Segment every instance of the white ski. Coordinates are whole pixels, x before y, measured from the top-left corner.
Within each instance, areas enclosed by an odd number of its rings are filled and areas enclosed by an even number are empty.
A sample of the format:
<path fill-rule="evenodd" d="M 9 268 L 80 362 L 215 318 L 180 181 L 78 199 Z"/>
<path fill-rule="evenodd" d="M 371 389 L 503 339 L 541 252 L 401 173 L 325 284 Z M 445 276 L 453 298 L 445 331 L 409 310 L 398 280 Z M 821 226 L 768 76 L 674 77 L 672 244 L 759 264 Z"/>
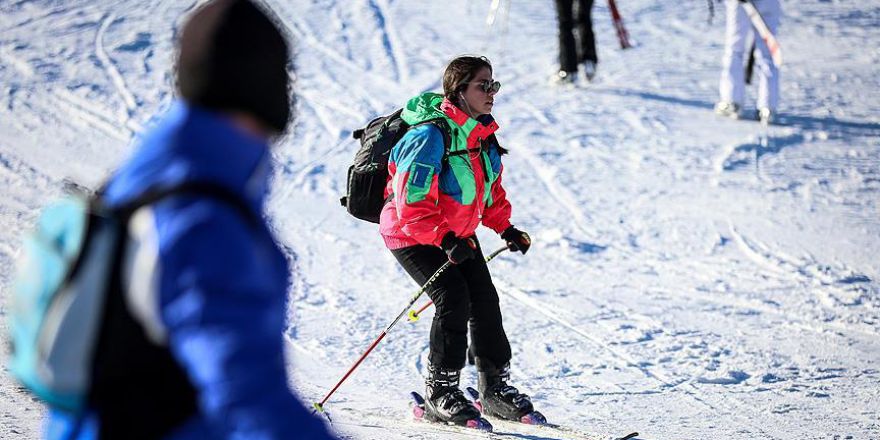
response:
<path fill-rule="evenodd" d="M 752 0 L 747 0 L 742 2 L 742 6 L 746 12 L 755 28 L 757 29 L 758 33 L 767 45 L 774 63 L 778 67 L 782 67 L 782 55 L 780 46 L 776 38 L 771 31 L 755 6 Z"/>

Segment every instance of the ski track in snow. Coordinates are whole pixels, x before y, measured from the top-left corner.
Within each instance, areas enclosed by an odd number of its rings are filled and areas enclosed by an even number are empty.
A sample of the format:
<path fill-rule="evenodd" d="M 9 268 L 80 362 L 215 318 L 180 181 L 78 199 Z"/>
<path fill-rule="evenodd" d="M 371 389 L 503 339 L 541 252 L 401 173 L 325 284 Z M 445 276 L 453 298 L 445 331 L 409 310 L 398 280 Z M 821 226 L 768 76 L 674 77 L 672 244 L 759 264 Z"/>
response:
<path fill-rule="evenodd" d="M 557 201 L 571 213 L 575 223 L 574 224 L 580 232 L 594 241 L 595 233 L 587 227 L 588 221 L 585 215 L 579 207 L 576 199 L 555 180 L 556 169 L 524 148 L 520 152 L 530 165 L 535 174 L 541 179 L 547 189 L 546 193 Z"/>
<path fill-rule="evenodd" d="M 772 249 L 758 240 L 745 237 L 731 224 L 730 232 L 739 249 L 752 261 L 767 270 L 789 276 L 792 280 L 820 288 L 811 289 L 825 307 L 832 310 L 842 307 L 860 305 L 865 302 L 874 309 L 866 326 L 849 325 L 834 321 L 819 323 L 824 327 L 847 332 L 858 332 L 870 337 L 877 337 L 880 321 L 877 310 L 880 306 L 878 294 L 869 284 L 871 279 L 844 266 L 836 268 L 818 263 L 810 257 L 805 261 Z"/>
<path fill-rule="evenodd" d="M 619 4 L 636 49 L 618 51 L 607 5 L 600 2 L 592 11 L 601 62 L 595 82 L 565 89 L 546 85 L 556 66 L 555 10 L 538 2 L 501 2 L 492 27 L 486 26 L 487 5 L 474 2 L 411 3 L 386 0 L 273 3 L 274 10 L 296 41 L 296 125 L 273 152 L 277 168 L 268 213 L 291 267 L 289 322 L 286 331 L 293 385 L 306 403 L 323 397 L 417 289 L 380 241 L 375 226 L 347 218 L 336 201 L 345 187 L 345 171 L 357 145 L 349 133 L 375 116 L 390 112 L 418 92 L 439 89 L 443 64 L 454 55 L 484 50 L 504 85 L 496 100 L 500 142 L 513 150 L 505 159 L 505 186 L 514 206 L 514 223 L 533 234 L 535 245 L 527 257 L 506 253 L 491 263 L 514 352 L 513 379 L 554 422 L 587 430 L 574 432 L 504 430 L 490 435 L 412 422 L 408 416 L 406 391 L 422 388 L 432 308 L 416 323 L 401 321 L 327 404 L 342 438 L 443 438 L 605 439 L 637 429 L 646 438 L 874 438 L 880 427 L 877 402 L 880 319 L 880 266 L 876 263 L 880 185 L 880 82 L 869 68 L 880 63 L 880 52 L 843 49 L 878 46 L 877 4 L 835 4 L 814 0 L 786 6 L 781 43 L 787 52 L 779 124 L 765 128 L 753 122 L 723 120 L 712 115 L 723 36 L 723 9 L 716 8 L 715 26 L 705 24 L 705 9 L 641 0 Z M 142 128 L 141 121 L 170 100 L 171 32 L 177 32 L 181 14 L 199 5 L 166 1 L 47 5 L 28 1 L 0 5 L 0 180 L 6 189 L 0 207 L 5 233 L 0 243 L 0 279 L 6 292 L 21 233 L 76 167 L 78 184 L 82 173 L 103 174 Z M 0 381 L 0 438 L 34 438 L 39 429 L 40 407 L 5 376 Z M 490 232 L 479 232 L 486 250 L 501 242 Z M 461 382 L 472 385 L 477 373 L 467 366 Z"/>
<path fill-rule="evenodd" d="M 387 1 L 383 0 L 369 0 L 370 8 L 375 12 L 377 24 L 383 36 L 383 42 L 389 57 L 391 57 L 396 70 L 395 77 L 398 83 L 408 82 L 410 75 L 406 56 L 394 25 L 392 16 L 388 13 L 389 5 Z"/>
<path fill-rule="evenodd" d="M 567 320 L 562 318 L 563 314 L 558 310 L 553 310 L 548 307 L 529 297 L 528 294 L 516 288 L 511 285 L 507 285 L 502 282 L 496 282 L 498 288 L 511 298 L 528 308 L 538 312 L 554 323 L 559 325 L 584 340 L 596 345 L 611 354 L 612 361 L 620 363 L 622 366 L 634 368 L 638 370 L 646 376 L 659 382 L 662 387 L 670 387 L 674 386 L 671 379 L 653 372 L 641 365 L 640 362 L 626 354 L 612 347 L 598 338 L 572 324 Z M 623 391 L 627 390 L 621 387 Z"/>
<path fill-rule="evenodd" d="M 112 14 L 107 14 L 101 21 L 101 25 L 96 35 L 95 44 L 95 52 L 102 65 L 110 78 L 124 104 L 127 111 L 121 118 L 123 126 L 127 126 L 131 116 L 137 107 L 138 103 L 134 96 L 128 88 L 125 81 L 106 52 L 104 45 L 104 36 L 108 28 L 116 21 L 116 17 Z"/>
<path fill-rule="evenodd" d="M 390 89 L 397 87 L 398 83 L 376 74 L 369 72 L 365 72 L 348 58 L 329 48 L 321 42 L 316 33 L 308 24 L 303 21 L 282 17 L 282 21 L 293 34 L 298 41 L 306 43 L 311 48 L 318 51 L 335 63 L 337 67 L 343 67 L 352 72 L 358 75 L 367 75 L 369 80 L 374 83 L 379 83 L 384 87 Z"/>
<path fill-rule="evenodd" d="M 81 99 L 75 95 L 63 89 L 52 92 L 56 100 L 52 103 L 59 109 L 65 112 L 71 119 L 71 124 L 78 124 L 85 130 L 94 129 L 99 130 L 122 143 L 130 139 L 134 131 L 123 129 L 129 126 L 128 122 L 120 124 L 117 118 L 109 114 L 107 109 L 100 108 L 99 106 Z M 43 109 L 48 112 L 49 108 Z"/>
<path fill-rule="evenodd" d="M 688 391 L 683 394 L 717 413 L 720 407 L 726 408 L 725 413 L 738 418 L 741 424 L 749 426 L 756 432 L 760 432 L 763 438 L 785 438 L 778 434 L 770 435 L 760 426 L 755 423 L 749 413 L 754 417 L 754 409 L 732 397 L 728 396 L 722 401 L 714 399 L 690 382 L 677 382 L 664 374 L 652 371 L 637 360 L 623 352 L 612 347 L 595 336 L 579 328 L 563 318 L 564 314 L 558 310 L 554 310 L 529 297 L 526 293 L 509 285 L 505 285 L 499 282 L 498 287 L 508 296 L 525 306 L 540 313 L 550 320 L 577 335 L 584 340 L 594 344 L 611 354 L 613 362 L 621 362 L 624 366 L 637 369 L 646 376 L 659 382 L 661 390 L 682 386 L 688 387 Z M 630 391 L 620 386 L 623 391 Z M 646 316 L 642 319 L 651 319 Z"/>

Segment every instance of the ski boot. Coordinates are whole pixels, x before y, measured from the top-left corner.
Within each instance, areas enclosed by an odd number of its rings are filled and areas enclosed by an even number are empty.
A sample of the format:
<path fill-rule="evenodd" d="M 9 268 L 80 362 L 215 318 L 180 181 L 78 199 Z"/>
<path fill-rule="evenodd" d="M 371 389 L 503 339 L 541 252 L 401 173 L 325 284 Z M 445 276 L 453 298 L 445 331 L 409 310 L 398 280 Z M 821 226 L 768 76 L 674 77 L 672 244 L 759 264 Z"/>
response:
<path fill-rule="evenodd" d="M 738 104 L 730 102 L 721 101 L 716 104 L 714 110 L 716 114 L 723 117 L 727 117 L 733 119 L 739 119 L 741 115 L 740 108 Z"/>
<path fill-rule="evenodd" d="M 484 414 L 502 419 L 537 425 L 543 425 L 547 423 L 546 418 L 539 412 L 535 411 L 529 396 L 520 392 L 514 387 L 508 384 L 510 377 L 509 362 L 499 368 L 492 366 L 490 362 L 482 362 L 478 361 L 478 365 L 483 367 L 485 371 L 480 371 L 478 384 L 481 410 Z"/>
<path fill-rule="evenodd" d="M 766 107 L 761 107 L 763 108 L 758 109 L 756 116 L 757 116 L 757 120 L 761 123 L 765 125 L 769 125 L 773 123 L 774 116 L 773 111 Z"/>
<path fill-rule="evenodd" d="M 575 80 L 575 76 L 576 72 L 569 72 L 561 70 L 550 78 L 550 82 L 552 85 L 565 86 L 570 86 L 574 84 Z"/>
<path fill-rule="evenodd" d="M 583 66 L 584 76 L 587 82 L 591 82 L 594 78 L 596 74 L 597 69 L 597 65 L 595 61 L 589 60 L 585 60 Z"/>
<path fill-rule="evenodd" d="M 479 411 L 465 396 L 459 386 L 460 370 L 446 370 L 429 365 L 426 381 L 426 392 L 424 402 L 424 412 L 423 416 L 427 421 L 444 423 L 491 431 L 491 424 L 482 417 Z"/>

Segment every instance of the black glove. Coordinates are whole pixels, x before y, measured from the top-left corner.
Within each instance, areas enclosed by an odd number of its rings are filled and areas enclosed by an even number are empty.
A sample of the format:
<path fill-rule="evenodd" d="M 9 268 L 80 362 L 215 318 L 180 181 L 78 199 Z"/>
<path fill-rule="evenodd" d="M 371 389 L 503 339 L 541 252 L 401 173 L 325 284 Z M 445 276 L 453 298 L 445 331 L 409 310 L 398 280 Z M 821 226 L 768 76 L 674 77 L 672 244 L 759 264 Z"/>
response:
<path fill-rule="evenodd" d="M 530 238 L 528 234 L 519 230 L 513 226 L 510 226 L 502 232 L 500 237 L 507 242 L 507 247 L 512 251 L 520 251 L 523 255 L 527 252 L 531 244 Z"/>
<path fill-rule="evenodd" d="M 441 247 L 446 253 L 450 262 L 454 264 L 459 264 L 475 256 L 474 250 L 476 249 L 476 244 L 472 238 L 462 238 L 456 237 L 454 232 L 450 231 L 442 238 Z"/>

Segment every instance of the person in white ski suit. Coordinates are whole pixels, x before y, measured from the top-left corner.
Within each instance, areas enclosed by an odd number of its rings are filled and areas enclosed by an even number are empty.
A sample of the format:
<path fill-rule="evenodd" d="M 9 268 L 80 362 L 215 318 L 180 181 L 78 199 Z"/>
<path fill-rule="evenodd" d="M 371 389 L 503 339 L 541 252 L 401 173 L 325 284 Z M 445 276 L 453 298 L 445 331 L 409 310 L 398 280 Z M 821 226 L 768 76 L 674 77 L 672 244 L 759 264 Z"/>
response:
<path fill-rule="evenodd" d="M 754 37 L 755 45 L 755 70 L 758 82 L 758 93 L 756 104 L 759 118 L 770 120 L 777 110 L 779 99 L 779 70 L 772 60 L 768 46 L 758 34 L 741 4 L 745 0 L 726 0 L 726 30 L 725 47 L 720 82 L 720 100 L 715 107 L 717 114 L 737 118 L 741 115 L 745 99 L 745 61 L 747 54 L 746 44 Z M 780 0 L 752 0 L 772 33 L 777 36 L 781 15 Z"/>

